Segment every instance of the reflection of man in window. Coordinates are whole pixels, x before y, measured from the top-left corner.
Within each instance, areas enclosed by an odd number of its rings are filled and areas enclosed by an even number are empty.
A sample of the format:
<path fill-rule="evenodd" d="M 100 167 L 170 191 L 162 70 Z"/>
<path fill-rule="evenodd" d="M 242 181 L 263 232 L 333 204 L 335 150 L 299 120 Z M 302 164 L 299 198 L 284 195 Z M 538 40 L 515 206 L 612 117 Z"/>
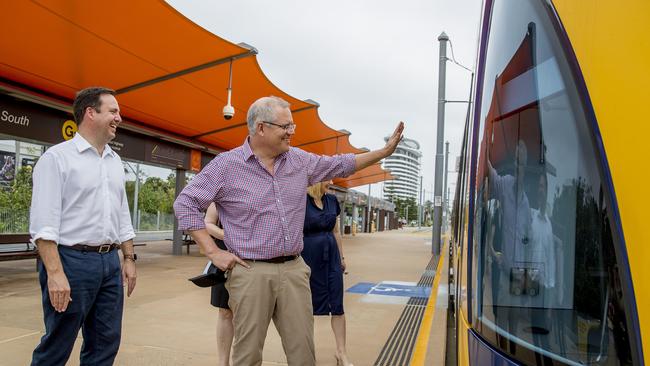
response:
<path fill-rule="evenodd" d="M 548 182 L 546 173 L 544 172 L 539 176 L 537 190 L 538 209 L 531 209 L 532 222 L 531 225 L 531 239 L 529 251 L 527 251 L 526 260 L 534 265 L 539 265 L 539 282 L 541 286 L 542 295 L 547 295 L 545 290 L 555 288 L 556 268 L 555 241 L 550 221 L 546 211 L 547 205 L 547 190 Z M 547 298 L 543 303 L 547 304 L 553 299 Z"/>
<path fill-rule="evenodd" d="M 500 272 L 500 267 L 496 262 L 495 258 L 499 257 L 501 254 L 495 250 L 494 241 L 500 242 L 500 238 L 496 235 L 496 228 L 501 226 L 500 221 L 499 206 L 497 199 L 491 199 L 488 190 L 488 177 L 486 176 L 480 187 L 480 191 L 478 204 L 480 217 L 477 221 L 480 225 L 480 229 L 475 231 L 481 235 L 479 240 L 482 256 L 481 263 L 486 263 L 486 266 L 481 269 L 484 281 L 483 286 L 490 288 L 491 296 L 491 305 L 496 305 L 498 301 L 498 295 Z"/>
<path fill-rule="evenodd" d="M 499 175 L 488 159 L 489 175 L 489 188 L 490 196 L 498 201 L 501 213 L 500 242 L 495 244 L 494 253 L 496 261 L 507 276 L 514 263 L 523 260 L 521 246 L 528 243 L 531 219 L 529 202 L 524 187 L 524 181 L 527 162 L 527 148 L 523 141 L 519 139 L 515 152 L 515 176 L 509 175 Z"/>

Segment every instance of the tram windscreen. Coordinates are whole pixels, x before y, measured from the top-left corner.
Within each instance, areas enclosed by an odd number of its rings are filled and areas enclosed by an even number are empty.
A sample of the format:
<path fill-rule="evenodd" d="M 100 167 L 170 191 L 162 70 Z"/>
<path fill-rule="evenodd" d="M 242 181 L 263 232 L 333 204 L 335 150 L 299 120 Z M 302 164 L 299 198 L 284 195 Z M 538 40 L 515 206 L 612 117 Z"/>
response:
<path fill-rule="evenodd" d="M 476 328 L 492 344 L 525 364 L 535 365 L 545 358 L 567 364 L 598 364 L 609 365 L 630 364 L 631 360 L 623 297 L 609 218 L 609 205 L 593 137 L 584 113 L 584 95 L 580 95 L 545 10 L 539 1 L 495 0 L 483 78 L 479 156 L 474 217 L 473 260 L 473 281 L 477 287 L 474 301 Z"/>

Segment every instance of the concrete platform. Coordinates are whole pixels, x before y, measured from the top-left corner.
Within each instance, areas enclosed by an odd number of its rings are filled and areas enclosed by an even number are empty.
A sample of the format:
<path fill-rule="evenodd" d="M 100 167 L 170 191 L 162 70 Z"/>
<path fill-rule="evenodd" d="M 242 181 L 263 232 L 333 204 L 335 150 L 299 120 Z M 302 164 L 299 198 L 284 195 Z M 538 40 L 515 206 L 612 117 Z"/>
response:
<path fill-rule="evenodd" d="M 138 247 L 138 282 L 135 292 L 125 303 L 122 346 L 116 360 L 116 365 L 211 365 L 216 363 L 215 331 L 216 311 L 209 303 L 209 290 L 196 287 L 186 279 L 201 272 L 206 262 L 194 246 L 190 255 L 172 256 L 170 241 L 160 241 Z M 344 237 L 344 250 L 349 274 L 345 276 L 345 289 L 360 283 L 379 283 L 383 281 L 418 282 L 430 260 L 430 231 L 418 232 L 406 229 L 402 230 Z M 32 351 L 43 333 L 43 326 L 40 293 L 34 260 L 0 263 L 0 302 L 3 308 L 0 317 L 0 365 L 24 365 L 29 363 Z M 373 365 L 404 307 L 405 301 L 397 296 L 371 295 L 345 292 L 349 355 L 356 366 Z M 315 338 L 318 365 L 335 365 L 335 347 L 328 317 L 317 317 L 315 324 Z M 271 322 L 264 351 L 264 365 L 287 365 L 277 332 Z M 82 340 L 80 335 L 68 365 L 78 365 L 79 348 Z"/>

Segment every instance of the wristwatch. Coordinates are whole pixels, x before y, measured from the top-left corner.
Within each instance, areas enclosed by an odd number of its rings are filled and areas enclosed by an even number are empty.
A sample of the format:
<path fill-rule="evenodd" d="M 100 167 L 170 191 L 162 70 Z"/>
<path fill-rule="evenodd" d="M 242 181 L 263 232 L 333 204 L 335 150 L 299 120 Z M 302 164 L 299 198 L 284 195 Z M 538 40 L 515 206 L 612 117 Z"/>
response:
<path fill-rule="evenodd" d="M 128 259 L 133 261 L 134 263 L 137 259 L 137 254 L 135 253 L 131 254 L 123 254 L 124 261 Z"/>

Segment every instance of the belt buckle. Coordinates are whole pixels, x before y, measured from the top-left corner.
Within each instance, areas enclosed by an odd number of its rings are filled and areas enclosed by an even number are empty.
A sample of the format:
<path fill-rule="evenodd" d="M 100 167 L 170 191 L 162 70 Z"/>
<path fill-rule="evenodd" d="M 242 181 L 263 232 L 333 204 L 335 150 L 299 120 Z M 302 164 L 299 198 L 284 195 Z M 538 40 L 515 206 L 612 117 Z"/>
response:
<path fill-rule="evenodd" d="M 102 244 L 104 245 L 100 245 L 98 252 L 101 254 L 108 253 L 112 248 L 112 244 Z"/>

